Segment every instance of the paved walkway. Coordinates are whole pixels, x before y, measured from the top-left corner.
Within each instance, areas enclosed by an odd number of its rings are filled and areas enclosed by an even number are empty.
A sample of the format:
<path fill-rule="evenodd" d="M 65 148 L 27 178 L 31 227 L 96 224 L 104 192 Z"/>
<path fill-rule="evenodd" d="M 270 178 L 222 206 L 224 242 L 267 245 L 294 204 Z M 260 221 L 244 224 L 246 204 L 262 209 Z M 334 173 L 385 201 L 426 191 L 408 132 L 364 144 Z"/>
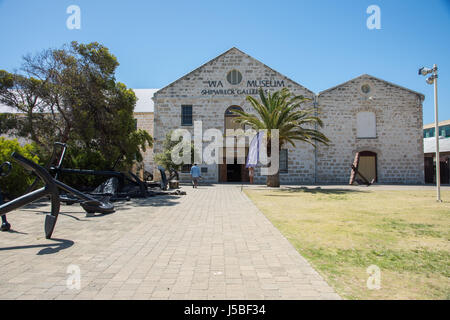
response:
<path fill-rule="evenodd" d="M 79 205 L 63 206 L 54 234 L 54 240 L 46 240 L 43 231 L 44 214 L 50 208 L 44 203 L 39 203 L 8 216 L 15 232 L 0 234 L 0 299 L 339 299 L 338 295 L 265 217 L 241 191 L 239 186 L 227 185 L 216 185 L 197 189 L 183 188 L 189 193 L 185 196 L 156 197 L 116 204 L 117 210 L 114 214 L 87 218 Z M 66 269 L 71 265 L 78 265 L 81 271 L 81 289 L 68 289 L 66 283 L 69 276 Z"/>

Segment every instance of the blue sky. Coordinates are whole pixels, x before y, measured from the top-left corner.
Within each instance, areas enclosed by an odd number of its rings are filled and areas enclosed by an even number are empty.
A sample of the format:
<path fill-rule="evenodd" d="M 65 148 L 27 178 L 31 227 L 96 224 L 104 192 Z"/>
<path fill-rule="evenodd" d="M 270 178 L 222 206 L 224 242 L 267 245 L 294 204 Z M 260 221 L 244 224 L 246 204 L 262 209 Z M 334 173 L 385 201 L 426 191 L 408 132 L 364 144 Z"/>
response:
<path fill-rule="evenodd" d="M 73 40 L 84 42 L 97 41 L 107 46 L 120 62 L 116 78 L 131 88 L 161 88 L 230 48 L 235 46 L 285 75 L 317 93 L 361 74 L 367 73 L 425 94 L 424 111 L 424 123 L 434 122 L 433 88 L 417 75 L 417 68 L 435 63 L 439 66 L 439 120 L 450 119 L 450 0 L 407 1 L 399 0 L 354 0 L 278 1 L 252 0 L 202 1 L 198 0 L 182 1 L 169 0 L 165 1 L 47 0 L 0 0 L 0 69 L 11 71 L 20 66 L 22 56 L 27 53 L 34 53 L 46 48 L 57 48 Z M 74 4 L 81 8 L 81 30 L 70 30 L 66 28 L 67 7 Z M 367 7 L 374 4 L 381 8 L 381 30 L 370 30 L 366 27 Z"/>

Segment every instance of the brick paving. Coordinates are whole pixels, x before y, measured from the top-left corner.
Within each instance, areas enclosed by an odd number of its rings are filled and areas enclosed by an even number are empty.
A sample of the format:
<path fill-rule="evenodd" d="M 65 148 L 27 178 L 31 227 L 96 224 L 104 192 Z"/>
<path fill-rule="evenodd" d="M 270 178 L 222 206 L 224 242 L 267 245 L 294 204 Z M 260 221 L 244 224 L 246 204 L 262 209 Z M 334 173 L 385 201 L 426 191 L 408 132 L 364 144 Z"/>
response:
<path fill-rule="evenodd" d="M 134 200 L 124 203 L 116 203 L 117 212 L 105 216 L 87 217 L 79 205 L 63 206 L 52 240 L 45 239 L 43 229 L 44 213 L 50 209 L 46 202 L 37 203 L 8 216 L 15 232 L 0 233 L 0 299 L 340 299 L 337 294 L 252 203 L 236 185 L 215 185 L 196 188 L 183 187 L 187 192 L 186 196 L 169 196 Z M 71 265 L 79 266 L 81 273 L 81 290 L 69 289 L 66 284 L 69 275 L 66 268 Z"/>

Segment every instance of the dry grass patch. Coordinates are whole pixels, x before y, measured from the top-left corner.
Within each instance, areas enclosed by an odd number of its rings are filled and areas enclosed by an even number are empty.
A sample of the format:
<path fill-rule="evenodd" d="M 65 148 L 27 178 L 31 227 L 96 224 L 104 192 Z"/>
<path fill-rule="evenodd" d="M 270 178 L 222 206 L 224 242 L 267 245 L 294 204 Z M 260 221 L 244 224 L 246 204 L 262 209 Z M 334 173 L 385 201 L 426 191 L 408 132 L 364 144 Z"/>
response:
<path fill-rule="evenodd" d="M 327 280 L 343 297 L 353 299 L 450 299 L 450 202 L 436 203 L 434 191 L 407 190 L 403 191 L 369 191 L 365 189 L 324 189 L 312 187 L 310 188 L 289 188 L 277 190 L 259 189 L 246 189 L 245 193 L 295 247 Z M 381 270 L 381 290 L 368 290 L 366 284 L 368 276 L 366 270 L 369 265 L 377 265 Z M 443 191 L 442 199 L 450 199 L 450 191 Z"/>

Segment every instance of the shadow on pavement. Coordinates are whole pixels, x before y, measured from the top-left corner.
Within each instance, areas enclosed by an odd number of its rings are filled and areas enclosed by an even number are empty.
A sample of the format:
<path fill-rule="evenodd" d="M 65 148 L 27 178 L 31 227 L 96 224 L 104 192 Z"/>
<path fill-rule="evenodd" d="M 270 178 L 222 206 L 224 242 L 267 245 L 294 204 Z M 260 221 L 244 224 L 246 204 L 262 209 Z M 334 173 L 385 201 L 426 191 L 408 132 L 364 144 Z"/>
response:
<path fill-rule="evenodd" d="M 64 212 L 62 212 L 64 207 L 62 206 L 61 205 L 61 210 L 59 214 L 60 215 L 66 216 L 76 220 L 79 221 L 88 221 L 88 219 L 81 219 L 71 214 L 81 214 L 85 215 L 86 212 L 84 211 L 75 211 L 77 212 L 71 211 L 70 214 Z M 22 211 L 27 212 L 33 213 L 37 215 L 45 215 L 50 213 L 50 210 L 41 210 L 25 209 L 21 209 Z"/>
<path fill-rule="evenodd" d="M 130 201 L 124 202 L 119 202 L 115 203 L 117 211 L 126 210 L 134 208 L 143 207 L 156 207 L 173 206 L 178 204 L 180 199 L 187 196 L 182 194 L 181 196 L 175 195 L 160 195 L 162 196 L 157 196 L 145 198 L 137 198 Z"/>
<path fill-rule="evenodd" d="M 44 207 L 50 204 L 50 202 L 47 198 L 43 198 L 38 200 L 37 200 L 22 207 L 22 209 L 34 209 Z"/>
<path fill-rule="evenodd" d="M 11 247 L 0 248 L 0 251 L 19 250 L 23 249 L 44 248 L 38 252 L 37 255 L 42 255 L 53 254 L 70 247 L 74 244 L 74 242 L 70 240 L 60 239 L 51 239 L 47 241 L 54 241 L 55 243 L 32 245 L 17 246 Z"/>
<path fill-rule="evenodd" d="M 19 234 L 27 235 L 29 233 L 26 233 L 14 230 L 15 229 L 10 229 L 9 231 L 5 231 L 8 233 Z"/>

